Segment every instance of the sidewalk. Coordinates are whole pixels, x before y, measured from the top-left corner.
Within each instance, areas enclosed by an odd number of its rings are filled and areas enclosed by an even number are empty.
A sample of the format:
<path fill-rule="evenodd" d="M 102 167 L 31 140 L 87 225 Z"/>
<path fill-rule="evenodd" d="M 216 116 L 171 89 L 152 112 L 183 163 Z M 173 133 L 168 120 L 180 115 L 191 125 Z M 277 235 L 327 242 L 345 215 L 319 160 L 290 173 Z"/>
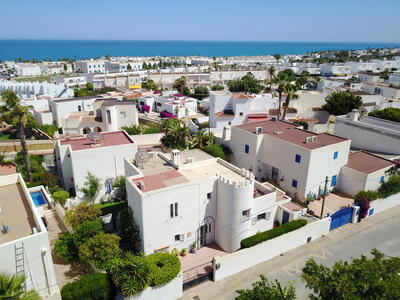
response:
<path fill-rule="evenodd" d="M 251 284 L 259 280 L 259 274 L 265 274 L 269 280 L 277 279 L 283 284 L 294 280 L 297 293 L 298 299 L 306 299 L 308 293 L 299 278 L 303 266 L 306 260 L 311 257 L 315 258 L 317 262 L 329 265 L 340 259 L 345 260 L 364 254 L 368 254 L 372 248 L 376 247 L 385 254 L 393 256 L 400 256 L 400 235 L 396 234 L 400 227 L 400 205 L 362 221 L 361 223 L 352 224 L 348 224 L 315 241 L 285 253 L 281 256 L 279 256 L 218 282 L 209 281 L 185 291 L 182 300 L 233 299 L 237 296 L 235 290 L 250 288 Z"/>

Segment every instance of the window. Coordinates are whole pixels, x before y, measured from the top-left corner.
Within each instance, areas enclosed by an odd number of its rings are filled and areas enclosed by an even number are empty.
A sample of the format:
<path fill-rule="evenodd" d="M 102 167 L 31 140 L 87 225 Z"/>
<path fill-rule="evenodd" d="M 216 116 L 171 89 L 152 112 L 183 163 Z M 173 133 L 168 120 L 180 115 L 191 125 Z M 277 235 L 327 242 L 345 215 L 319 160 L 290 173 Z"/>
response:
<path fill-rule="evenodd" d="M 245 144 L 245 153 L 247 153 L 248 155 L 249 151 L 249 145 L 247 144 Z"/>
<path fill-rule="evenodd" d="M 178 216 L 178 204 L 177 202 L 175 203 L 170 204 L 170 218 L 173 218 Z"/>
<path fill-rule="evenodd" d="M 110 110 L 107 110 L 106 112 L 107 116 L 107 120 L 108 124 L 111 124 L 111 114 Z"/>
<path fill-rule="evenodd" d="M 334 154 L 333 158 L 335 161 L 338 157 L 338 151 L 335 151 Z"/>
<path fill-rule="evenodd" d="M 207 199 L 211 199 L 211 194 L 213 193 L 210 192 L 208 193 L 207 194 Z"/>
<path fill-rule="evenodd" d="M 298 184 L 298 181 L 294 179 L 292 181 L 292 187 L 297 188 Z"/>
<path fill-rule="evenodd" d="M 242 215 L 243 219 L 247 219 L 250 218 L 250 209 L 242 211 Z"/>
<path fill-rule="evenodd" d="M 257 220 L 261 220 L 266 219 L 266 213 L 262 213 L 257 215 Z"/>
<path fill-rule="evenodd" d="M 239 115 L 242 116 L 243 116 L 243 112 L 240 112 Z"/>
<path fill-rule="evenodd" d="M 295 156 L 295 161 L 296 163 L 300 163 L 301 161 L 301 155 L 297 154 Z"/>
<path fill-rule="evenodd" d="M 157 106 L 160 107 L 163 105 L 160 103 L 156 103 Z"/>
<path fill-rule="evenodd" d="M 335 176 L 332 176 L 331 185 L 331 187 L 335 187 L 336 185 L 337 175 L 333 175 Z"/>
<path fill-rule="evenodd" d="M 176 234 L 178 235 L 175 235 L 175 241 L 180 241 L 180 234 Z"/>
<path fill-rule="evenodd" d="M 228 125 L 231 125 L 231 122 L 228 122 Z"/>
<path fill-rule="evenodd" d="M 83 110 L 82 109 L 80 105 L 78 105 L 78 110 L 79 112 Z"/>
<path fill-rule="evenodd" d="M 140 101 L 140 105 L 144 105 L 144 102 L 142 101 Z"/>
<path fill-rule="evenodd" d="M 382 175 L 380 178 L 380 183 L 383 183 L 385 179 L 384 175 L 383 177 Z"/>
<path fill-rule="evenodd" d="M 126 118 L 126 112 L 122 111 L 120 113 L 120 118 Z"/>

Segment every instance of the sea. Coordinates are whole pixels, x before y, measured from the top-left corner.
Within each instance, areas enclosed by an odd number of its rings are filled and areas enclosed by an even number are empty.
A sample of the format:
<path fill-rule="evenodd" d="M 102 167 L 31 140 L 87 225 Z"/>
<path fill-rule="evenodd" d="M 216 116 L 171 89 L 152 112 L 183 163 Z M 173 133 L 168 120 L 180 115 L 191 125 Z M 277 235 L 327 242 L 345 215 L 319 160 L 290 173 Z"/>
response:
<path fill-rule="evenodd" d="M 334 42 L 260 42 L 226 41 L 150 41 L 116 40 L 0 40 L 0 61 L 13 60 L 18 58 L 43 60 L 47 59 L 54 60 L 65 58 L 80 59 L 101 57 L 109 55 L 110 56 L 186 56 L 197 55 L 209 57 L 234 56 L 255 56 L 273 54 L 306 54 L 311 52 L 333 50 L 350 50 L 374 48 L 385 48 L 400 47 L 400 43 L 356 43 Z"/>

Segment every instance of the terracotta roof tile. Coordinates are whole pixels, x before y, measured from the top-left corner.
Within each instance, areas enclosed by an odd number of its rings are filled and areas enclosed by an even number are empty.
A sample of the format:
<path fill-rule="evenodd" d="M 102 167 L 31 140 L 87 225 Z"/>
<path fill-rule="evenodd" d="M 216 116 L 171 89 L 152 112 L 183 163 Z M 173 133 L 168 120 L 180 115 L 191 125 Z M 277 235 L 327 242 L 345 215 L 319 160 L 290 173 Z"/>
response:
<path fill-rule="evenodd" d="M 348 162 L 346 166 L 350 168 L 365 174 L 373 173 L 373 172 L 387 168 L 391 166 L 394 166 L 394 162 L 367 152 L 365 151 L 358 151 L 349 154 L 349 158 Z"/>

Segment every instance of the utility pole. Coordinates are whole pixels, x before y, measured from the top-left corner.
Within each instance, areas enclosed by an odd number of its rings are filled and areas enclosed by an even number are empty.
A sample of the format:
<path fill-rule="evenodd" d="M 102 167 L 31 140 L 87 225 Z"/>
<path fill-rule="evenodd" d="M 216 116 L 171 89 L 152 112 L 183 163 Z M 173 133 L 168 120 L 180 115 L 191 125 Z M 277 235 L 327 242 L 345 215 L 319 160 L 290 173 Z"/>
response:
<path fill-rule="evenodd" d="M 322 219 L 323 215 L 324 208 L 325 204 L 325 200 L 327 191 L 328 177 L 329 176 L 326 176 L 325 183 L 323 198 L 322 206 L 320 215 L 320 219 Z"/>

